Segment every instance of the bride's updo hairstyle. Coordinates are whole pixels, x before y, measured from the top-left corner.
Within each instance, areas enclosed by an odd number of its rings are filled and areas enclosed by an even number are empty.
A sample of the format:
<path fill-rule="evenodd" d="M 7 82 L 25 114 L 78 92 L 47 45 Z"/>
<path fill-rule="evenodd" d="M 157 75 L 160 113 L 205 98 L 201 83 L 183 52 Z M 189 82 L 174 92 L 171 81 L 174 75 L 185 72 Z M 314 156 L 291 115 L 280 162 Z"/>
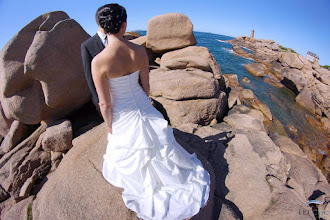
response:
<path fill-rule="evenodd" d="M 97 11 L 98 24 L 104 29 L 106 33 L 114 34 L 118 33 L 121 27 L 123 22 L 126 22 L 127 18 L 127 16 L 125 8 L 117 4 L 108 4 L 99 8 Z"/>

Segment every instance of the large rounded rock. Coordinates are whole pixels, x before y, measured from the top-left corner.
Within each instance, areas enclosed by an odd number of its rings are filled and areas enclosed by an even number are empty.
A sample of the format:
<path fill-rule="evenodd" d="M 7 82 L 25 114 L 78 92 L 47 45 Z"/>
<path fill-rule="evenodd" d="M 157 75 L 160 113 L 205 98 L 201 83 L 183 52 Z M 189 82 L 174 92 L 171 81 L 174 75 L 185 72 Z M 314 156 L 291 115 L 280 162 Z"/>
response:
<path fill-rule="evenodd" d="M 256 48 L 256 49 L 253 54 L 253 57 L 254 59 L 262 61 L 264 63 L 271 63 L 277 60 L 278 58 L 278 53 L 272 50 L 267 48 L 263 47 L 261 48 Z"/>
<path fill-rule="evenodd" d="M 292 154 L 293 154 L 306 158 L 306 156 L 299 146 L 295 143 L 289 138 L 281 135 L 275 134 L 271 137 L 275 144 L 280 147 L 281 151 L 286 152 Z"/>
<path fill-rule="evenodd" d="M 328 70 L 324 68 L 317 68 L 319 69 L 314 69 L 319 73 L 320 77 L 320 80 L 321 82 L 330 86 L 330 70 Z"/>
<path fill-rule="evenodd" d="M 109 184 L 102 176 L 102 156 L 106 149 L 107 136 L 105 124 L 99 126 L 80 136 L 73 141 L 74 148 L 67 153 L 58 167 L 55 172 L 47 176 L 48 179 L 37 196 L 33 203 L 33 219 L 117 219 L 137 219 L 133 213 L 126 208 L 122 200 L 120 190 Z"/>
<path fill-rule="evenodd" d="M 0 160 L 0 182 L 3 189 L 15 198 L 19 198 L 22 187 L 27 180 L 34 175 L 37 175 L 38 179 L 42 179 L 48 171 L 50 167 L 50 154 L 42 150 L 40 142 L 36 141 L 40 138 L 39 137 L 46 129 L 46 125 L 42 122 L 41 126 L 28 137 L 9 152 L 4 155 Z M 25 196 L 27 196 L 29 192 L 27 190 Z"/>
<path fill-rule="evenodd" d="M 256 76 L 261 76 L 261 77 L 265 75 L 265 72 L 263 67 L 264 65 L 260 63 L 249 63 L 244 66 L 247 71 Z"/>
<path fill-rule="evenodd" d="M 311 220 L 315 219 L 312 208 L 305 205 L 309 200 L 302 198 L 302 196 L 298 193 L 296 189 L 288 185 L 284 185 L 283 182 L 272 176 L 268 176 L 267 181 L 272 190 L 272 196 L 271 201 L 269 205 L 266 210 L 262 213 L 261 218 L 262 219 L 272 220 L 287 219 Z"/>
<path fill-rule="evenodd" d="M 229 143 L 224 155 L 224 157 L 227 161 L 228 165 L 228 174 L 226 177 L 225 184 L 229 191 L 225 198 L 235 204 L 242 214 L 245 219 L 260 219 L 260 215 L 267 207 L 271 200 L 271 190 L 265 178 L 267 173 L 266 168 L 262 160 L 257 153 L 253 151 L 253 147 L 246 136 L 241 134 L 235 134 L 235 136 Z"/>
<path fill-rule="evenodd" d="M 244 99 L 253 100 L 254 99 L 254 95 L 252 91 L 253 90 L 248 89 L 244 89 L 243 88 L 242 93 Z"/>
<path fill-rule="evenodd" d="M 214 118 L 221 118 L 223 115 L 227 104 L 227 100 L 225 92 L 219 92 L 214 98 L 177 101 L 172 100 L 161 97 L 155 97 L 154 99 L 162 105 L 166 112 L 165 114 L 167 115 L 170 121 L 170 124 L 175 126 L 183 124 L 192 123 L 196 124 L 205 125 L 209 124 Z"/>
<path fill-rule="evenodd" d="M 322 174 L 321 170 L 314 165 L 312 161 L 311 161 L 306 158 L 293 154 L 284 152 L 284 154 L 291 166 L 291 168 L 289 171 L 289 177 L 295 180 L 296 184 L 301 186 L 302 190 L 303 196 L 307 199 L 312 195 L 315 190 L 320 190 L 329 194 L 326 196 L 329 196 L 330 188 L 329 184 L 327 182 L 326 177 Z M 318 186 L 322 185 L 325 184 L 326 186 L 326 191 L 321 190 Z"/>
<path fill-rule="evenodd" d="M 304 67 L 304 63 L 301 61 L 296 53 L 286 52 L 281 52 L 283 53 L 279 53 L 278 57 L 280 61 L 282 64 L 284 63 L 288 65 L 293 68 L 302 69 Z"/>
<path fill-rule="evenodd" d="M 239 105 L 241 104 L 240 97 L 240 92 L 238 90 L 234 88 L 235 89 L 231 89 L 228 95 L 228 108 L 230 109 L 235 105 Z"/>
<path fill-rule="evenodd" d="M 1 149 L 6 153 L 8 152 L 19 143 L 22 139 L 26 137 L 27 135 L 28 130 L 26 125 L 16 120 L 11 124 L 10 130 L 1 144 Z"/>
<path fill-rule="evenodd" d="M 255 98 L 255 102 L 257 106 L 254 106 L 258 109 L 270 120 L 272 120 L 272 114 L 268 106 L 262 102 L 256 97 Z"/>
<path fill-rule="evenodd" d="M 320 81 L 321 79 L 321 82 L 328 85 L 329 87 L 330 85 L 330 74 L 328 75 L 322 75 Z"/>
<path fill-rule="evenodd" d="M 232 47 L 234 51 L 235 52 L 240 55 L 245 56 L 249 54 L 247 51 L 243 50 L 243 48 L 237 45 L 233 44 Z"/>
<path fill-rule="evenodd" d="M 318 82 L 320 83 L 316 83 L 316 88 L 320 97 L 317 97 L 317 99 L 321 100 L 323 99 L 322 105 L 325 109 L 324 113 L 326 114 L 329 119 L 330 117 L 330 115 L 327 115 L 330 113 L 325 112 L 327 111 L 325 110 L 330 108 L 330 86 L 327 85 L 323 83 Z M 315 92 L 314 90 L 313 92 Z"/>
<path fill-rule="evenodd" d="M 137 38 L 135 38 L 131 40 L 130 41 L 136 44 L 141 45 L 145 47 L 146 45 L 147 36 L 141 36 Z"/>
<path fill-rule="evenodd" d="M 198 69 L 191 69 L 177 70 L 165 71 L 161 69 L 157 69 L 150 72 L 150 91 L 151 95 L 157 97 L 161 96 L 169 99 L 176 100 L 190 99 L 205 98 L 210 98 L 214 97 L 219 90 L 219 83 L 214 77 L 212 73 L 203 71 Z"/>
<path fill-rule="evenodd" d="M 315 105 L 312 98 L 312 93 L 309 88 L 305 87 L 296 97 L 295 99 L 297 103 L 298 103 L 312 113 L 315 114 Z"/>
<path fill-rule="evenodd" d="M 157 16 L 149 20 L 147 27 L 147 41 L 146 46 L 155 52 L 162 52 L 170 50 L 178 49 L 196 44 L 196 40 L 193 33 L 193 26 L 190 20 L 186 15 L 179 13 L 168 13 L 170 14 L 165 14 Z"/>
<path fill-rule="evenodd" d="M 263 113 L 259 110 L 255 109 L 252 109 L 244 105 L 235 105 L 228 113 L 228 115 L 235 114 L 243 114 L 248 115 L 253 117 L 259 121 L 262 122 L 264 121 L 264 117 Z"/>
<path fill-rule="evenodd" d="M 289 68 L 285 67 L 281 72 L 283 79 L 281 82 L 282 83 L 296 94 L 297 94 L 302 91 L 303 88 L 308 85 L 308 81 L 307 81 L 303 72 L 299 70 L 293 68 Z"/>
<path fill-rule="evenodd" d="M 64 120 L 66 121 L 60 121 L 54 124 L 47 128 L 44 137 L 43 135 L 42 143 L 43 149 L 46 151 L 65 152 L 72 147 L 72 142 L 73 134 L 71 122 L 68 120 Z"/>
<path fill-rule="evenodd" d="M 298 56 L 300 60 L 304 65 L 304 67 L 303 68 L 307 70 L 312 70 L 312 63 L 304 57 L 302 55 L 298 55 Z"/>
<path fill-rule="evenodd" d="M 161 62 L 160 67 L 164 69 L 172 69 L 170 70 L 178 69 L 193 68 L 197 68 L 205 71 L 212 72 L 216 79 L 220 79 L 221 75 L 222 75 L 220 67 L 214 58 L 214 57 L 206 47 L 194 46 L 189 46 L 189 47 L 165 53 L 161 58 Z"/>
<path fill-rule="evenodd" d="M 0 103 L 0 135 L 4 137 L 7 135 L 10 129 L 11 125 L 13 121 L 11 118 L 11 120 L 6 117 L 2 108 L 1 101 Z"/>
<path fill-rule="evenodd" d="M 265 131 L 265 129 L 261 121 L 260 121 L 254 117 L 246 114 L 241 114 L 237 113 L 239 114 L 231 114 L 225 117 L 224 120 L 227 123 L 234 128 L 237 129 L 252 130 Z"/>
<path fill-rule="evenodd" d="M 80 52 L 80 44 L 88 38 L 89 36 L 78 23 L 68 17 L 66 13 L 62 12 L 51 12 L 40 16 L 27 25 L 14 36 L 0 52 L 0 73 L 1 91 L 2 97 L 1 102 L 5 114 L 8 119 L 13 118 L 27 124 L 36 124 L 45 119 L 55 118 L 60 115 L 62 116 L 71 112 L 79 108 L 90 99 L 90 94 L 83 71 Z"/>

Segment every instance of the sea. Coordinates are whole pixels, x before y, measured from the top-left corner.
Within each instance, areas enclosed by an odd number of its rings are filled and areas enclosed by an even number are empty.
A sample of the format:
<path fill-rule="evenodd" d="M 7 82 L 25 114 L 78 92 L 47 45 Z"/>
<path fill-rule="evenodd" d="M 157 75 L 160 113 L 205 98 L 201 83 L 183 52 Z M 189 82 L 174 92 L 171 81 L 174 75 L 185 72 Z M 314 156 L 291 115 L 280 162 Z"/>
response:
<path fill-rule="evenodd" d="M 244 88 L 252 90 L 255 96 L 269 107 L 274 119 L 272 124 L 268 124 L 269 132 L 275 132 L 289 137 L 301 147 L 305 153 L 309 155 L 318 166 L 322 166 L 323 162 L 327 156 L 330 144 L 330 134 L 321 129 L 320 123 L 316 116 L 310 113 L 295 102 L 296 95 L 290 90 L 285 87 L 280 88 L 269 84 L 264 81 L 265 77 L 271 78 L 271 76 L 257 77 L 249 73 L 244 67 L 245 64 L 256 62 L 250 58 L 245 58 L 236 54 L 233 50 L 231 44 L 226 41 L 233 39 L 233 37 L 218 34 L 199 32 L 193 32 L 197 41 L 197 46 L 202 46 L 207 47 L 214 56 L 220 67 L 223 74 L 237 74 L 240 85 Z M 248 83 L 242 82 L 243 77 L 246 77 L 249 81 Z M 145 35 L 147 31 L 140 31 L 140 35 Z M 244 48 L 247 52 L 252 53 L 252 51 Z"/>

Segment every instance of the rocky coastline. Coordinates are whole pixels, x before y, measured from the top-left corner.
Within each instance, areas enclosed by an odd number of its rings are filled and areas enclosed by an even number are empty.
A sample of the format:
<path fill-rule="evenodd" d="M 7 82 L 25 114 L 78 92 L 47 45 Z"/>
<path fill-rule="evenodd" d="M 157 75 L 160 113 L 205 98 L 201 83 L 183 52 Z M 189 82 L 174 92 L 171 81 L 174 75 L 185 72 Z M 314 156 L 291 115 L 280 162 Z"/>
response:
<path fill-rule="evenodd" d="M 330 132 L 330 98 L 329 94 L 330 88 L 330 70 L 321 67 L 317 61 L 313 63 L 309 61 L 301 55 L 293 52 L 283 52 L 283 47 L 272 40 L 257 39 L 243 36 L 227 41 L 231 43 L 234 51 L 238 54 L 242 56 L 254 59 L 257 62 L 250 64 L 245 67 L 252 75 L 259 76 L 270 75 L 279 82 L 280 82 L 295 93 L 297 103 L 304 107 L 313 114 L 317 115 L 322 123 L 324 129 Z M 251 54 L 242 49 L 243 46 L 253 51 L 253 53 Z"/>
<path fill-rule="evenodd" d="M 321 67 L 317 61 L 313 63 L 309 61 L 304 57 L 296 53 L 289 49 L 283 47 L 272 40 L 265 40 L 242 36 L 228 41 L 232 46 L 235 53 L 241 56 L 253 59 L 255 62 L 245 66 L 248 72 L 258 77 L 269 76 L 264 78 L 266 82 L 274 86 L 280 87 L 284 85 L 296 95 L 295 100 L 297 103 L 311 113 L 316 118 L 306 117 L 312 127 L 326 134 L 326 142 L 322 148 L 323 154 L 318 154 L 314 149 L 309 150 L 301 140 L 299 143 L 309 157 L 322 171 L 327 177 L 328 181 L 330 180 L 329 172 L 330 170 L 329 148 L 330 136 L 330 122 L 329 118 L 330 108 L 330 70 Z M 247 48 L 253 52 L 249 53 L 242 48 Z"/>
<path fill-rule="evenodd" d="M 147 35 L 139 37 L 133 33 L 131 41 L 144 46 L 149 56 L 151 96 L 154 105 L 164 116 L 173 128 L 176 139 L 190 153 L 196 153 L 210 173 L 212 185 L 209 202 L 193 219 L 320 219 L 322 213 L 329 212 L 330 185 L 322 172 L 291 139 L 283 135 L 270 132 L 267 123 L 275 120 L 268 107 L 255 96 L 252 91 L 241 88 L 236 74 L 222 74 L 221 68 L 207 48 L 196 46 L 192 23 L 187 16 L 177 13 L 155 16 L 148 22 Z M 136 215 L 125 207 L 121 197 L 121 190 L 109 184 L 102 176 L 102 156 L 105 152 L 107 139 L 105 125 L 93 106 L 90 93 L 85 82 L 80 57 L 80 44 L 89 36 L 78 23 L 62 12 L 49 12 L 35 19 L 15 35 L 0 52 L 1 145 L 0 150 L 0 219 L 137 219 Z M 299 56 L 278 52 L 275 42 L 269 41 L 261 48 L 253 49 L 248 40 L 244 37 L 232 41 L 234 50 L 247 57 L 253 56 L 262 63 L 247 68 L 261 75 L 271 72 L 275 79 L 287 79 L 286 86 L 290 85 L 298 91 L 298 95 L 309 97 L 314 105 L 308 104 L 327 129 L 328 99 L 326 91 L 327 73 L 313 65 L 303 62 Z M 64 53 L 79 59 L 66 62 L 67 57 L 58 56 Z M 254 55 L 246 54 L 242 46 L 255 50 Z M 306 205 L 309 200 L 318 200 L 321 204 Z M 320 96 L 318 106 L 313 102 L 316 95 Z M 274 85 L 282 86 L 278 81 L 274 80 Z M 75 43 L 71 42 L 72 36 L 76 36 Z M 296 77 L 297 71 L 304 76 Z M 47 58 L 48 53 L 53 55 Z"/>

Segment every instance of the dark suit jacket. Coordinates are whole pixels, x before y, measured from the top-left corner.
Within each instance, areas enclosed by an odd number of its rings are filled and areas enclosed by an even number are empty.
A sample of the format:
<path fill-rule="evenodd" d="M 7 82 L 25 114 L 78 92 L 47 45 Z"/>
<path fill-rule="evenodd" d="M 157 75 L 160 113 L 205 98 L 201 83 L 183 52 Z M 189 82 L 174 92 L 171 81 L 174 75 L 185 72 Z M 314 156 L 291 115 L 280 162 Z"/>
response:
<path fill-rule="evenodd" d="M 98 33 L 81 44 L 81 52 L 83 65 L 86 79 L 90 90 L 94 100 L 97 104 L 99 101 L 98 96 L 96 90 L 92 77 L 91 70 L 91 62 L 94 57 L 104 49 L 104 46 L 101 40 L 98 35 Z"/>

